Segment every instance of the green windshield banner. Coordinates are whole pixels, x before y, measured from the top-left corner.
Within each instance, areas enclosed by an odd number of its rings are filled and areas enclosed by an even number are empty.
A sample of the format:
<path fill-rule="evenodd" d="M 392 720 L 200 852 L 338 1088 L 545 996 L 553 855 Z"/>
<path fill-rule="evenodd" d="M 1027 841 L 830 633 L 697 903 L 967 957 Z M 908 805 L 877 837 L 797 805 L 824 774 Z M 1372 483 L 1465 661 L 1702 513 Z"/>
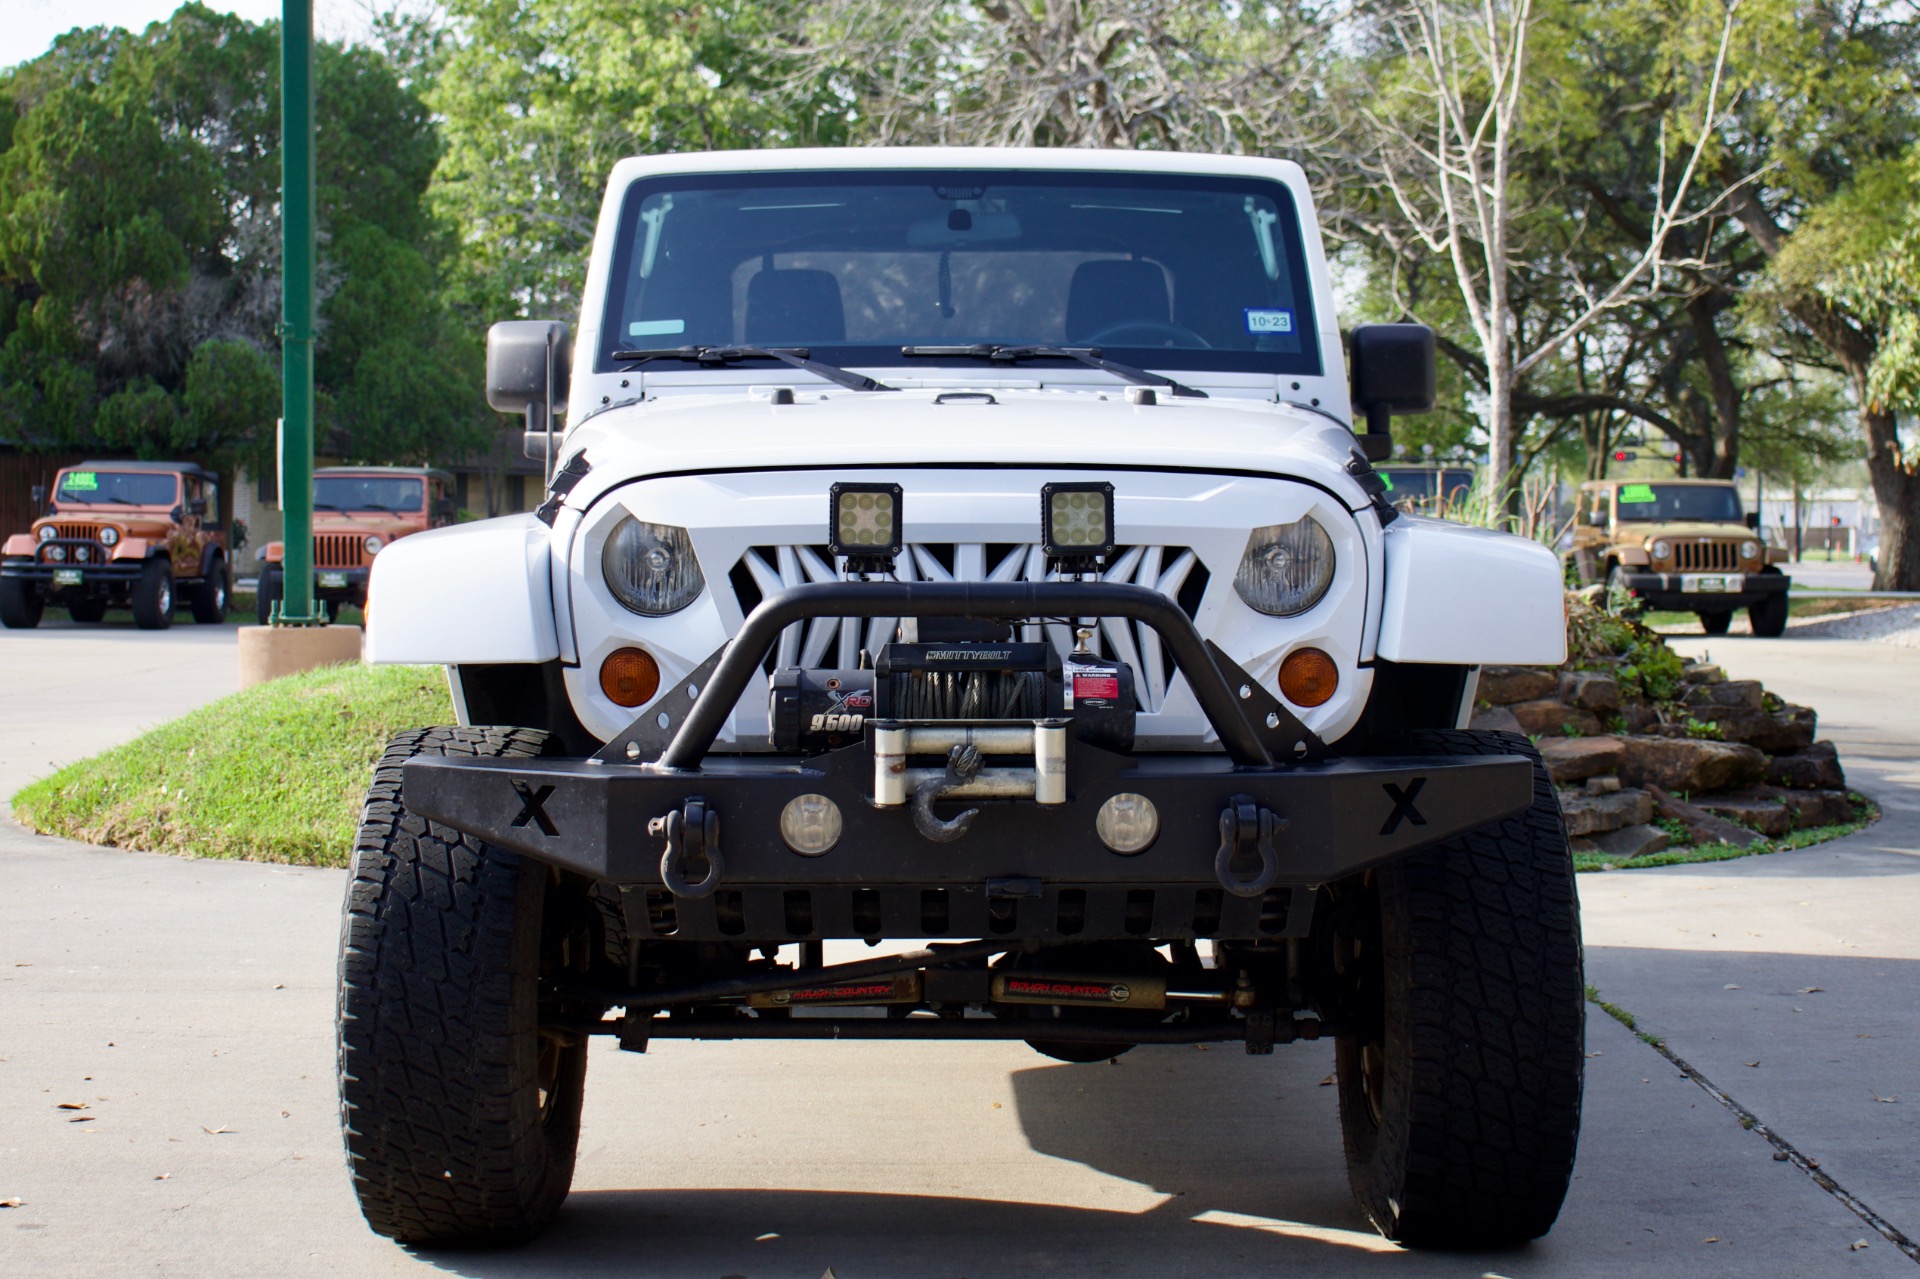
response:
<path fill-rule="evenodd" d="M 75 491 L 90 491 L 97 490 L 98 484 L 97 474 L 92 472 L 69 472 L 63 481 L 61 487 Z"/>
<path fill-rule="evenodd" d="M 1652 487 L 1647 484 L 1629 484 L 1622 487 L 1619 493 L 1619 501 L 1623 504 L 1649 504 L 1655 502 L 1656 498 Z"/>

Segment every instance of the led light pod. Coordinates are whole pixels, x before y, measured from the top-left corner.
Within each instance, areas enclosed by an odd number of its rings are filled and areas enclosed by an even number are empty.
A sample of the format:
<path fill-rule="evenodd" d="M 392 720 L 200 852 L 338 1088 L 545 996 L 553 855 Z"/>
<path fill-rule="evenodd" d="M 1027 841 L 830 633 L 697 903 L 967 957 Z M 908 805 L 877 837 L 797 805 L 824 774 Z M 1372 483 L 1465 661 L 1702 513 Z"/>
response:
<path fill-rule="evenodd" d="M 850 571 L 888 571 L 903 549 L 902 522 L 902 489 L 898 484 L 836 483 L 830 489 L 829 549 L 832 556 L 848 558 Z"/>
<path fill-rule="evenodd" d="M 1069 563 L 1105 560 L 1113 554 L 1116 545 L 1113 485 L 1103 482 L 1047 483 L 1042 490 L 1042 547 L 1049 559 Z"/>

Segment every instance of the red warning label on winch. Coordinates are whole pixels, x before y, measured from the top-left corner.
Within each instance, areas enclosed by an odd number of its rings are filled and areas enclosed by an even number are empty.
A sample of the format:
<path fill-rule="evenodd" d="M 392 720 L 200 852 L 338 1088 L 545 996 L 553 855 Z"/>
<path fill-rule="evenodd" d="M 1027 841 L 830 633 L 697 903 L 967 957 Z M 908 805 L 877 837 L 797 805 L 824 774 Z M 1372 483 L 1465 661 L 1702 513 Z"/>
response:
<path fill-rule="evenodd" d="M 1103 673 L 1089 674 L 1076 673 L 1073 677 L 1073 694 L 1075 702 L 1084 701 L 1115 700 L 1119 697 L 1119 681 L 1116 675 Z"/>

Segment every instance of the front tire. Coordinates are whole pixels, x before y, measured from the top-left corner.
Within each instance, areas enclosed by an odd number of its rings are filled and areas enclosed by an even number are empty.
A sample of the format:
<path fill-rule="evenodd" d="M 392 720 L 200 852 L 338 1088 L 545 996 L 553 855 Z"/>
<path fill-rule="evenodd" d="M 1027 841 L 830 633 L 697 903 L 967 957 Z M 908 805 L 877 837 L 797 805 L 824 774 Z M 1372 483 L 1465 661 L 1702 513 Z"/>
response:
<path fill-rule="evenodd" d="M 0 626 L 10 629 L 31 629 L 38 626 L 44 613 L 44 601 L 33 593 L 25 581 L 18 579 L 0 578 Z"/>
<path fill-rule="evenodd" d="M 272 619 L 273 606 L 282 598 L 284 587 L 283 570 L 275 569 L 263 569 L 259 577 L 256 590 L 257 616 L 258 625 L 268 626 Z"/>
<path fill-rule="evenodd" d="M 230 574 L 224 557 L 216 557 L 194 591 L 191 606 L 193 618 L 198 624 L 221 624 L 227 619 L 230 596 Z"/>
<path fill-rule="evenodd" d="M 1756 637 L 1774 638 L 1783 635 L 1789 619 L 1789 604 L 1788 593 L 1783 591 L 1768 596 L 1759 603 L 1749 606 L 1748 613 L 1753 633 Z M 1770 566 L 1761 570 L 1763 574 L 1779 575 L 1779 570 Z"/>
<path fill-rule="evenodd" d="M 1534 800 L 1529 810 L 1389 865 L 1346 887 L 1348 916 L 1362 921 L 1335 961 L 1357 980 L 1356 1020 L 1366 1029 L 1338 1039 L 1336 1056 L 1342 1126 L 1351 1186 L 1359 1203 L 1383 1235 L 1413 1247 L 1482 1248 L 1514 1245 L 1547 1233 L 1561 1208 L 1574 1162 L 1581 1108 L 1584 1056 L 1583 964 L 1572 863 L 1555 791 L 1536 751 L 1524 735 L 1488 732 L 1424 731 L 1411 735 L 1410 753 L 1432 755 L 1528 755 L 1534 760 Z"/>
<path fill-rule="evenodd" d="M 144 562 L 139 577 L 131 591 L 131 606 L 137 628 L 148 630 L 167 629 L 173 624 L 173 576 L 170 564 L 163 559 L 154 558 Z"/>
<path fill-rule="evenodd" d="M 412 1245 L 475 1246 L 525 1241 L 549 1224 L 569 1190 L 577 1148 L 587 1050 L 584 1037 L 546 1038 L 539 1030 L 537 1001 L 547 868 L 408 813 L 402 788 L 403 765 L 412 757 L 435 755 L 529 758 L 541 754 L 545 733 L 510 728 L 432 728 L 397 735 L 376 767 L 356 842 L 342 928 L 338 1011 L 339 1085 L 349 1166 L 363 1213 L 374 1231 Z"/>
<path fill-rule="evenodd" d="M 1720 611 L 1701 612 L 1696 614 L 1706 635 L 1723 635 L 1729 632 L 1732 619 L 1732 610 L 1718 610 Z"/>

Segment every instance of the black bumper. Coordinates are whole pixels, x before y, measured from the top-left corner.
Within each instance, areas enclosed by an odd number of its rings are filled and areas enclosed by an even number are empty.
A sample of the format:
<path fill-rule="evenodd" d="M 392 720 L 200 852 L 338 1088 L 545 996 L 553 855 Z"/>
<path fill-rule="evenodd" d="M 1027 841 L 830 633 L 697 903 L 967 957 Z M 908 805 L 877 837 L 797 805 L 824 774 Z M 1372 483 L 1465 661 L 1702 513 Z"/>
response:
<path fill-rule="evenodd" d="M 96 586 L 129 586 L 140 579 L 144 561 L 111 561 L 103 563 L 51 563 L 21 558 L 10 558 L 0 562 L 0 578 L 19 580 L 41 587 L 50 592 L 73 590 L 85 591 Z M 82 575 L 81 584 L 55 584 L 56 572 L 79 571 Z"/>
<path fill-rule="evenodd" d="M 1670 611 L 1729 611 L 1758 604 L 1789 591 L 1791 579 L 1779 573 L 1727 574 L 1631 573 L 1625 575 L 1625 586 L 1655 609 Z M 1686 589 L 1688 579 L 1721 578 L 1726 589 L 1707 591 Z"/>
<path fill-rule="evenodd" d="M 487 759 L 423 756 L 407 762 L 404 783 L 408 810 L 506 849 L 628 889 L 628 917 L 642 935 L 708 938 L 988 936 L 1155 937 L 1300 935 L 1312 900 L 1309 890 L 1524 810 L 1534 801 L 1534 763 L 1527 756 L 1338 758 L 1232 661 L 1205 643 L 1171 600 L 1144 588 L 1093 583 L 995 584 L 820 583 L 783 592 L 756 607 L 732 645 L 652 705 L 595 759 Z M 1125 616 L 1154 626 L 1221 740 L 1222 754 L 1121 754 L 1069 739 L 1066 752 L 1066 801 L 941 799 L 948 813 L 963 805 L 980 810 L 970 829 L 949 843 L 922 836 L 910 808 L 874 805 L 875 764 L 871 740 L 812 757 L 709 754 L 722 723 L 762 671 L 761 660 L 784 626 L 811 616 L 957 616 L 994 619 Z M 657 832 L 668 815 L 703 811 L 713 817 L 713 881 L 697 893 L 669 888 L 667 857 L 688 857 Z M 1146 796 L 1160 815 L 1158 839 L 1135 855 L 1112 853 L 1094 830 L 1099 806 L 1122 791 Z M 779 831 L 787 802 L 811 793 L 834 801 L 843 826 L 835 846 L 815 857 L 792 852 Z M 657 708 L 688 705 L 680 721 L 654 732 Z"/>
<path fill-rule="evenodd" d="M 368 567 L 342 569 L 336 568 L 315 568 L 315 593 L 322 599 L 356 601 L 364 599 L 370 574 Z"/>

